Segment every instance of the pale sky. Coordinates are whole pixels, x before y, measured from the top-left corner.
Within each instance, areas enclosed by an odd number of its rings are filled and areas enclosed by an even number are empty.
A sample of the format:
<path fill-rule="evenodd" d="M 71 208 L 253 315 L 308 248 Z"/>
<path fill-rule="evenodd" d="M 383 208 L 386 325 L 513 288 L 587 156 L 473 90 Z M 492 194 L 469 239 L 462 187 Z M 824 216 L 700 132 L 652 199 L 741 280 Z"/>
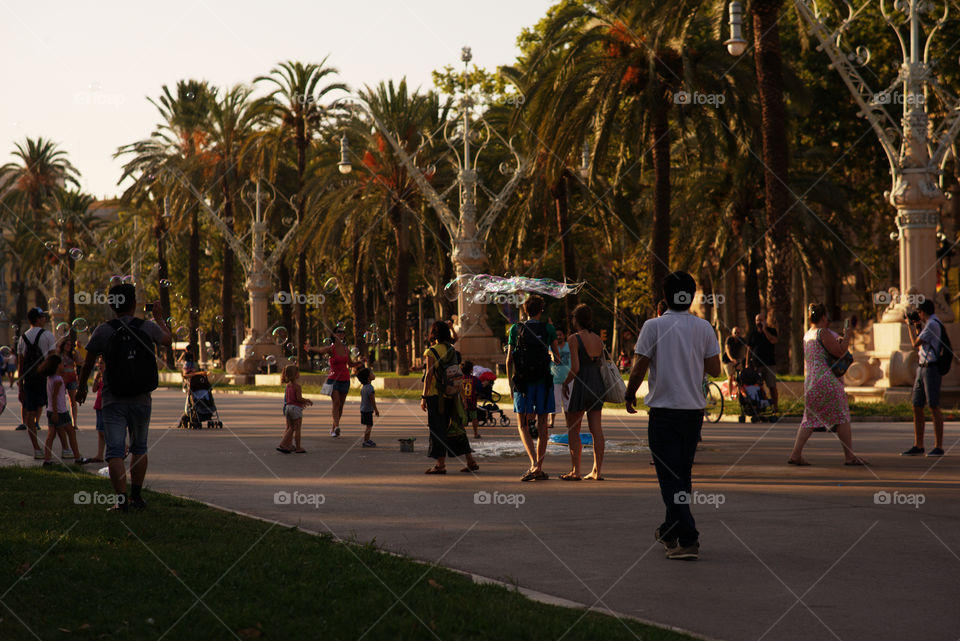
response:
<path fill-rule="evenodd" d="M 340 69 L 340 80 L 354 87 L 405 76 L 413 87 L 431 88 L 430 72 L 449 64 L 459 67 L 461 46 L 472 46 L 475 64 L 491 69 L 516 59 L 516 39 L 522 29 L 536 23 L 556 0 L 354 0 L 334 1 L 170 0 L 158 2 L 108 0 L 19 2 L 0 0 L 0 71 L 5 82 L 0 107 L 0 164 L 13 160 L 7 153 L 26 136 L 50 138 L 59 144 L 82 174 L 81 187 L 98 198 L 116 193 L 121 163 L 111 157 L 120 145 L 148 137 L 157 121 L 157 111 L 145 98 L 159 96 L 161 85 L 188 78 L 207 80 L 218 86 L 230 86 L 267 73 L 279 61 L 319 62 L 329 54 L 327 64 Z"/>

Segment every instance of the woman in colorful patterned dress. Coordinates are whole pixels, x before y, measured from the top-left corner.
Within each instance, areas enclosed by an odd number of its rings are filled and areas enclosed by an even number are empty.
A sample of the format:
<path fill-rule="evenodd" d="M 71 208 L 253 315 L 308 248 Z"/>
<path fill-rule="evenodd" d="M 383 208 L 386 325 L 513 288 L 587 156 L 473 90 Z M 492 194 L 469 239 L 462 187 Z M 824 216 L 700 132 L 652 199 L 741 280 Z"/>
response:
<path fill-rule="evenodd" d="M 852 435 L 848 403 L 843 383 L 829 368 L 828 357 L 840 357 L 849 349 L 845 335 L 838 335 L 828 328 L 829 320 L 823 303 L 814 303 L 809 306 L 809 329 L 803 336 L 805 371 L 804 387 L 805 393 L 805 410 L 788 463 L 794 465 L 810 465 L 802 456 L 803 448 L 813 431 L 835 431 L 843 449 L 845 465 L 866 465 L 867 461 L 853 454 Z"/>

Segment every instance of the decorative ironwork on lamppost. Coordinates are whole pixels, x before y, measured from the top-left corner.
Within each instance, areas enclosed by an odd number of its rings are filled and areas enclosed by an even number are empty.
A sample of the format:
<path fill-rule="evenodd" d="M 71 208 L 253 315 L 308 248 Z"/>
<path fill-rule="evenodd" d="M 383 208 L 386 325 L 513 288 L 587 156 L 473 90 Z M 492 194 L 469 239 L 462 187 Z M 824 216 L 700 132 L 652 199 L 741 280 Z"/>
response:
<path fill-rule="evenodd" d="M 441 194 L 434 189 L 395 135 L 376 116 L 367 106 L 355 101 L 346 106 L 360 106 L 389 144 L 414 181 L 419 191 L 435 211 L 451 237 L 451 257 L 457 279 L 483 273 L 488 263 L 485 246 L 490 231 L 516 189 L 527 168 L 527 162 L 514 147 L 511 140 L 506 140 L 481 117 L 472 120 L 471 109 L 476 105 L 467 86 L 460 102 L 461 114 L 460 122 L 448 121 L 444 127 L 444 140 L 454 157 L 458 172 L 455 186 L 459 187 L 459 215 L 454 213 Z M 474 302 L 467 293 L 460 291 L 458 295 L 458 322 L 459 348 L 465 359 L 488 364 L 504 361 L 499 341 L 488 327 L 482 303 Z M 498 193 L 494 193 L 483 186 L 476 168 L 479 158 L 494 138 L 499 139 L 513 158 L 513 162 L 502 162 L 498 170 L 510 178 Z M 347 153 L 349 149 L 345 136 L 341 142 L 341 160 L 339 166 L 341 173 L 349 173 L 351 167 Z M 481 214 L 477 204 L 477 190 L 482 189 L 491 202 Z M 470 47 L 462 47 L 461 56 L 466 75 L 472 56 Z M 457 124 L 461 124 L 460 141 L 455 130 Z"/>

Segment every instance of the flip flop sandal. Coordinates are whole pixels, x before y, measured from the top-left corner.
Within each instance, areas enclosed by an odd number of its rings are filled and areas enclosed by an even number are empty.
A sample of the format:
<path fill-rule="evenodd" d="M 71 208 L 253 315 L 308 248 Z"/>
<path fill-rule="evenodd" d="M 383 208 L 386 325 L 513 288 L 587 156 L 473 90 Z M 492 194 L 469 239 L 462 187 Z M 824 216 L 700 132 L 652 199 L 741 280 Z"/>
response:
<path fill-rule="evenodd" d="M 286 454 L 289 454 L 293 452 L 293 450 L 291 450 L 279 447 L 275 447 L 276 451 Z"/>
<path fill-rule="evenodd" d="M 425 474 L 432 475 L 444 475 L 447 473 L 445 468 L 439 468 L 435 466 L 425 471 Z"/>
<path fill-rule="evenodd" d="M 464 473 L 468 473 L 473 472 L 479 470 L 479 465 L 475 463 L 476 464 L 464 466 L 460 471 L 460 472 Z"/>
<path fill-rule="evenodd" d="M 566 481 L 581 481 L 583 478 L 577 475 L 567 473 L 569 474 L 563 474 L 559 475 L 559 479 Z"/>

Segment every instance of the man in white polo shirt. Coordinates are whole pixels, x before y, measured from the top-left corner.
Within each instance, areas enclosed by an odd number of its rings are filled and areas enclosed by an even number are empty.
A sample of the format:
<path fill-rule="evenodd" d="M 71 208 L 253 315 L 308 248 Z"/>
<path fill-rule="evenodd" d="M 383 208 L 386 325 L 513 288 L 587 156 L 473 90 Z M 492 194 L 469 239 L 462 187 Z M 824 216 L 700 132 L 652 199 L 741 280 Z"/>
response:
<path fill-rule="evenodd" d="M 626 394 L 626 405 L 628 413 L 636 413 L 636 393 L 649 370 L 649 392 L 644 400 L 649 408 L 648 440 L 654 460 L 662 497 L 666 510 L 665 520 L 655 531 L 655 539 L 664 545 L 668 559 L 697 559 L 699 554 L 699 536 L 690 508 L 692 496 L 692 467 L 703 420 L 704 399 L 702 383 L 705 373 L 717 377 L 721 371 L 718 340 L 711 325 L 706 321 L 690 314 L 688 310 L 696 292 L 696 284 L 692 275 L 679 271 L 669 274 L 664 281 L 664 295 L 668 309 L 661 317 L 648 320 L 643 324 L 635 349 L 635 357 Z"/>

